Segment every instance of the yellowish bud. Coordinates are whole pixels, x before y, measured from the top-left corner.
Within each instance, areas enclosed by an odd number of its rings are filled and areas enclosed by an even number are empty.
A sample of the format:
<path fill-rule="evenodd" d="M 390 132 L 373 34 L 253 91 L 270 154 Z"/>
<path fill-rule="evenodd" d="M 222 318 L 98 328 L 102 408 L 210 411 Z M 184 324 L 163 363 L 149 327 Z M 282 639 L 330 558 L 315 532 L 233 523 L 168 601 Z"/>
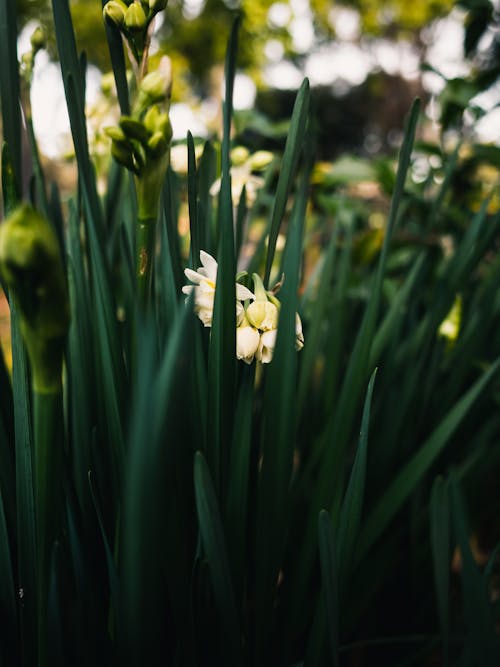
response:
<path fill-rule="evenodd" d="M 154 14 L 155 14 L 165 9 L 167 5 L 167 0 L 149 0 L 149 5 L 150 11 Z"/>
<path fill-rule="evenodd" d="M 163 72 L 156 70 L 146 75 L 142 81 L 139 89 L 148 97 L 151 103 L 163 101 L 167 98 L 168 91 L 170 86 L 170 78 Z"/>
<path fill-rule="evenodd" d="M 147 18 L 141 3 L 134 1 L 127 9 L 125 13 L 124 24 L 127 29 L 132 32 L 138 32 L 143 31 L 147 24 Z"/>
<path fill-rule="evenodd" d="M 143 123 L 131 117 L 127 116 L 122 116 L 119 121 L 120 127 L 124 133 L 127 138 L 132 139 L 138 140 L 142 143 L 146 143 L 149 137 L 149 133 Z"/>
<path fill-rule="evenodd" d="M 263 331 L 269 331 L 277 328 L 278 320 L 278 310 L 275 305 L 268 301 L 255 300 L 254 302 L 250 304 L 246 310 L 246 316 L 250 324 Z"/>
<path fill-rule="evenodd" d="M 123 26 L 127 7 L 121 0 L 111 0 L 103 7 L 103 15 L 104 19 L 120 28 Z"/>

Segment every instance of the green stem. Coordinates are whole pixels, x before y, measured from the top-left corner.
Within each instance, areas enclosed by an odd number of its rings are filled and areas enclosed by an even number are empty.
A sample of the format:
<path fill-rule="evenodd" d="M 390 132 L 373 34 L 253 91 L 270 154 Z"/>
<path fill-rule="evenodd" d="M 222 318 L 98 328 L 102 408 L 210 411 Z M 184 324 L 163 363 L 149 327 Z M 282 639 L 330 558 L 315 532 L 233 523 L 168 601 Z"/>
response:
<path fill-rule="evenodd" d="M 50 566 L 52 546 L 60 531 L 62 498 L 61 493 L 62 489 L 61 482 L 64 432 L 63 419 L 63 403 L 62 386 L 58 390 L 47 392 L 33 391 L 34 428 L 36 524 L 37 528 L 37 593 L 38 615 L 38 667 L 46 667 L 48 663 L 47 647 L 48 611 L 48 597 L 50 581 Z"/>
<path fill-rule="evenodd" d="M 139 299 L 140 304 L 145 308 L 149 302 L 151 293 L 153 268 L 155 247 L 156 231 L 156 217 L 138 218 L 137 233 L 136 264 L 136 270 Z"/>

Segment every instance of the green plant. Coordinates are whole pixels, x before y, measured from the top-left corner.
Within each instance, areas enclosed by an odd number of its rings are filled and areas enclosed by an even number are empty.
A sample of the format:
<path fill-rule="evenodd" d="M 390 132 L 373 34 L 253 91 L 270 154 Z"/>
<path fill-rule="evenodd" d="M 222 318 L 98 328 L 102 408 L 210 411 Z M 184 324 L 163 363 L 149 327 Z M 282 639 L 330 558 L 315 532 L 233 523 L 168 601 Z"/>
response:
<path fill-rule="evenodd" d="M 353 240 L 363 221 L 351 200 L 326 193 L 314 215 L 329 238 L 313 274 L 301 276 L 302 253 L 315 229 L 309 206 L 309 185 L 313 162 L 307 80 L 298 92 L 283 157 L 272 161 L 252 209 L 247 208 L 244 190 L 234 215 L 231 187 L 230 137 L 237 31 L 235 23 L 227 53 L 220 191 L 216 203 L 208 191 L 217 174 L 218 150 L 208 141 L 197 165 L 192 135 L 187 138 L 190 258 L 181 252 L 177 220 L 182 193 L 180 181 L 168 166 L 168 140 L 164 133 L 160 166 L 146 147 L 156 132 L 145 127 L 149 108 L 129 107 L 122 41 L 110 25 L 110 46 L 123 118 L 113 140 L 130 154 L 114 151 L 135 177 L 113 162 L 105 194 L 99 198 L 87 144 L 84 107 L 84 58 L 78 58 L 67 0 L 53 2 L 55 28 L 78 166 L 78 194 L 62 208 L 56 184 L 48 194 L 39 168 L 29 195 L 48 223 L 30 208 L 21 207 L 21 153 L 17 59 L 10 40 L 0 40 L 0 80 L 5 142 L 2 158 L 3 198 L 7 219 L 0 235 L 0 273 L 11 307 L 13 365 L 11 378 L 0 355 L 0 572 L 1 662 L 10 665 L 276 665 L 415 664 L 437 650 L 445 661 L 494 666 L 499 655 L 487 585 L 494 565 L 481 574 L 470 552 L 461 485 L 471 497 L 500 463 L 494 440 L 498 438 L 499 260 L 491 254 L 499 232 L 499 214 L 489 214 L 487 204 L 456 226 L 452 253 L 428 241 L 428 228 L 407 177 L 419 108 L 416 102 L 409 116 L 382 242 L 369 263 L 354 262 Z M 38 280 L 28 296 L 39 308 L 41 295 L 58 301 L 57 378 L 53 393 L 41 398 L 36 359 L 31 350 L 22 266 L 12 262 L 10 241 L 15 220 L 42 226 L 49 243 L 48 265 L 35 262 Z M 247 325 L 263 337 L 280 309 L 272 361 L 237 360 L 237 297 Z M 206 307 L 195 291 L 185 304 L 183 272 L 203 282 L 195 270 L 201 250 L 206 269 L 209 255 L 217 259 L 217 274 L 210 273 L 210 332 L 192 313 Z M 136 259 L 143 243 L 140 182 L 147 164 L 162 185 L 149 191 L 148 274 L 145 284 Z M 467 627 L 449 611 L 451 549 L 457 544 L 462 552 L 463 606 Z M 450 179 L 446 177 L 437 193 L 432 183 L 419 194 L 437 227 L 447 211 Z M 246 226 L 265 216 L 265 229 L 242 274 L 235 272 L 244 247 Z M 14 0 L 0 1 L 0 31 L 11 36 L 15 25 Z M 459 327 L 443 327 L 459 294 L 462 305 Z M 397 227 L 413 233 L 399 247 L 391 247 Z M 498 497 L 485 498 L 479 506 L 498 512 Z M 280 262 L 276 253 L 280 232 L 287 236 Z M 66 337 L 66 288 L 71 320 Z M 64 373 L 59 373 L 62 340 L 64 344 Z M 298 331 L 297 312 L 303 321 L 303 342 Z M 450 471 L 449 482 L 433 481 Z"/>

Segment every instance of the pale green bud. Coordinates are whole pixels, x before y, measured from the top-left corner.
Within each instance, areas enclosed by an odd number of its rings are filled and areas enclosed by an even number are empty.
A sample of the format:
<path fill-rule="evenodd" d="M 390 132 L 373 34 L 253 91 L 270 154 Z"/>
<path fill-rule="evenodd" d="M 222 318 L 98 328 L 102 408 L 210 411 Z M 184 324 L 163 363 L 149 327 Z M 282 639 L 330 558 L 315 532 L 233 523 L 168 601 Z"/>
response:
<path fill-rule="evenodd" d="M 121 129 L 122 129 L 126 137 L 132 139 L 136 139 L 142 143 L 146 143 L 149 137 L 149 133 L 143 123 L 131 117 L 127 116 L 122 116 L 119 121 Z"/>
<path fill-rule="evenodd" d="M 150 106 L 145 115 L 143 121 L 144 125 L 150 134 L 154 134 L 158 130 L 158 126 L 162 113 L 157 105 Z"/>
<path fill-rule="evenodd" d="M 145 29 L 147 22 L 147 18 L 141 3 L 135 1 L 126 9 L 124 20 L 125 27 L 132 32 L 139 32 Z"/>
<path fill-rule="evenodd" d="M 140 87 L 141 92 L 145 94 L 149 99 L 151 104 L 152 103 L 163 101 L 167 98 L 169 87 L 170 89 L 170 77 L 163 72 L 156 70 L 146 75 L 142 81 Z"/>
<path fill-rule="evenodd" d="M 252 171 L 262 171 L 273 161 L 274 155 L 268 151 L 262 150 L 254 153 L 249 157 L 248 162 L 249 166 Z"/>
<path fill-rule="evenodd" d="M 104 132 L 108 137 L 117 142 L 123 143 L 127 143 L 127 138 L 121 128 L 114 126 L 104 127 Z"/>
<path fill-rule="evenodd" d="M 236 146 L 231 152 L 231 161 L 234 166 L 239 166 L 245 163 L 249 156 L 249 150 L 242 146 Z"/>
<path fill-rule="evenodd" d="M 122 28 L 127 10 L 127 6 L 120 0 L 111 0 L 103 7 L 103 16 L 105 20 L 112 24 L 116 25 L 118 28 Z"/>
<path fill-rule="evenodd" d="M 27 347 L 33 374 L 33 386 L 37 392 L 51 392 L 60 388 L 64 338 L 68 330 L 70 317 L 67 289 L 58 240 L 52 226 L 33 209 L 27 205 L 21 205 L 0 226 L 0 272 L 19 310 L 21 331 Z"/>
<path fill-rule="evenodd" d="M 262 331 L 268 331 L 276 329 L 278 324 L 278 310 L 276 306 L 268 301 L 256 300 L 250 304 L 246 310 L 246 316 L 248 320 L 253 326 Z"/>

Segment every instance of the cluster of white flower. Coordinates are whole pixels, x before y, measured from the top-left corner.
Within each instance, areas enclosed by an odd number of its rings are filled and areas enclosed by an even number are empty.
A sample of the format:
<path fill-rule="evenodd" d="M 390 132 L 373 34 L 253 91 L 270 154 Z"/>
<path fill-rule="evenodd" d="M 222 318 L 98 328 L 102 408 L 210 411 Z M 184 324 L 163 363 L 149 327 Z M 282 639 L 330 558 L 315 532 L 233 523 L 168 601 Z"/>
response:
<path fill-rule="evenodd" d="M 249 365 L 255 358 L 262 363 L 268 363 L 272 360 L 276 339 L 280 303 L 275 295 L 265 290 L 261 279 L 257 274 L 253 274 L 254 292 L 236 281 L 236 357 Z M 197 271 L 190 269 L 185 269 L 185 276 L 195 285 L 187 285 L 182 288 L 183 293 L 189 296 L 194 291 L 194 310 L 205 326 L 211 328 L 217 275 L 217 262 L 213 257 L 204 251 L 200 251 L 200 258 L 202 265 Z M 304 345 L 304 339 L 300 317 L 296 313 L 296 349 L 300 350 Z"/>

